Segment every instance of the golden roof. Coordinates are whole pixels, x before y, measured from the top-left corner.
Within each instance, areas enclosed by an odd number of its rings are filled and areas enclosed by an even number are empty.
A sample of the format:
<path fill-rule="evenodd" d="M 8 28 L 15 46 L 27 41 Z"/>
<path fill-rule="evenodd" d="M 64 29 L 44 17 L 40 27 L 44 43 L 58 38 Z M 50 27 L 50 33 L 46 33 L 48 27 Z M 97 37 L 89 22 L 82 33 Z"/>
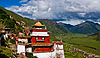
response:
<path fill-rule="evenodd" d="M 39 21 L 37 22 L 35 22 L 37 23 L 31 26 L 44 26 L 46 25 L 42 25 Z"/>

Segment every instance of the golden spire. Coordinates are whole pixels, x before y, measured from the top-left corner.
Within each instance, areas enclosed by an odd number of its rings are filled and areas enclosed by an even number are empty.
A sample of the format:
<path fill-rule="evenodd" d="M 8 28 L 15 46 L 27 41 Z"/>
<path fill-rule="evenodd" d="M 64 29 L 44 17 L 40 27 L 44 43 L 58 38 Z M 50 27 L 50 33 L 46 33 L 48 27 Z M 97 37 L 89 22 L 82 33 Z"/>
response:
<path fill-rule="evenodd" d="M 36 23 L 37 24 L 31 25 L 34 26 L 44 26 L 46 25 L 42 25 L 38 20 Z"/>

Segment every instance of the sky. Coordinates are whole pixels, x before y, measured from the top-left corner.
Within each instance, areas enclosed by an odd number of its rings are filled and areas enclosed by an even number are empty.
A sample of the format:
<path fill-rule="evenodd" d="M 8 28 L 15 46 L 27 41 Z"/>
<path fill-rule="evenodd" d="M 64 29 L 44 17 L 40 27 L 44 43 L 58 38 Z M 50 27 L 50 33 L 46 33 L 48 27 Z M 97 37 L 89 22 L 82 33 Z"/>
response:
<path fill-rule="evenodd" d="M 84 16 L 85 13 L 90 12 L 100 12 L 100 0 L 0 0 L 0 6 L 1 6 L 18 14 L 24 17 L 27 17 L 33 19 L 39 18 L 44 19 L 58 19 L 57 15 L 59 15 L 59 17 L 63 15 L 59 13 L 64 13 L 69 11 L 70 12 L 82 12 L 84 13 L 80 15 Z M 80 22 L 83 22 L 82 19 Z M 63 18 L 65 17 L 60 17 Z M 76 19 L 75 21 L 77 21 Z M 79 23 L 79 21 L 77 22 Z"/>

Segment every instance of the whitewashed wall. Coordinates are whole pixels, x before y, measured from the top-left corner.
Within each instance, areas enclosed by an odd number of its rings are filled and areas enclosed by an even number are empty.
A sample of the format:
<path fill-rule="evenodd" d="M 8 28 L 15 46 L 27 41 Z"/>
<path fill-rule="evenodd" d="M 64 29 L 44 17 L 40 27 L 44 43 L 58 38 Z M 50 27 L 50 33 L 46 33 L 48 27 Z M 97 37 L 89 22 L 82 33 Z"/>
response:
<path fill-rule="evenodd" d="M 58 53 L 60 56 L 60 58 L 65 58 L 64 54 L 63 45 L 58 45 L 54 44 L 54 47 L 57 55 Z M 60 49 L 57 49 L 58 48 Z"/>
<path fill-rule="evenodd" d="M 48 32 L 32 32 L 31 36 L 49 36 Z"/>
<path fill-rule="evenodd" d="M 28 41 L 28 39 L 19 39 L 17 40 L 23 42 L 27 43 Z"/>
<path fill-rule="evenodd" d="M 33 53 L 33 55 L 38 57 L 39 58 L 56 58 L 56 52 L 54 51 L 55 52 L 51 52 L 39 53 Z"/>
<path fill-rule="evenodd" d="M 56 48 L 63 49 L 63 45 L 56 45 Z"/>
<path fill-rule="evenodd" d="M 30 47 L 25 50 L 28 52 L 32 52 L 32 47 Z"/>
<path fill-rule="evenodd" d="M 17 53 L 22 53 L 20 52 L 25 53 L 25 46 L 23 45 L 17 45 Z"/>
<path fill-rule="evenodd" d="M 64 54 L 64 50 L 56 50 L 56 53 L 60 55 L 60 58 L 65 58 Z"/>

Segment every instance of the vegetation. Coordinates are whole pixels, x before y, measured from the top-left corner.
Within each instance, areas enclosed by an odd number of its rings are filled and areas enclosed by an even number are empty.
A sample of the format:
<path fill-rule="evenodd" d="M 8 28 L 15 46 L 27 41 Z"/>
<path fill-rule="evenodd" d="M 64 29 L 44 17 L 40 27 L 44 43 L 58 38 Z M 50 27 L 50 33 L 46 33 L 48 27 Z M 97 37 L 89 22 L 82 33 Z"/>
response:
<path fill-rule="evenodd" d="M 6 45 L 6 40 L 4 39 L 3 34 L 0 33 L 0 34 L 1 46 L 6 46 L 7 44 Z"/>
<path fill-rule="evenodd" d="M 0 28 L 5 28 L 3 27 L 8 28 L 10 28 L 12 32 L 13 31 L 16 29 L 15 27 L 15 23 L 16 24 L 17 24 L 15 19 L 12 18 L 11 20 L 10 16 L 3 10 L 2 9 L 0 6 L 0 23 L 1 27 Z M 21 26 L 17 25 L 16 26 L 20 27 L 19 28 L 20 31 Z M 1 24 L 2 24 L 2 25 L 1 26 Z"/>
<path fill-rule="evenodd" d="M 96 39 L 100 39 L 99 35 L 100 37 L 99 31 L 98 33 L 91 35 L 77 34 L 69 34 L 62 36 L 55 36 L 56 41 L 57 40 L 61 40 L 62 39 L 64 43 L 64 49 L 65 57 L 67 58 L 82 58 L 84 55 L 83 54 L 78 52 L 79 53 L 75 52 L 72 48 L 72 52 L 73 52 L 72 54 L 71 51 L 68 50 L 71 49 L 71 45 L 76 48 L 80 49 L 89 53 L 94 53 L 92 54 L 100 55 L 100 47 L 99 43 L 100 45 L 100 41 Z M 81 57 L 79 57 L 79 56 L 80 56 Z"/>
<path fill-rule="evenodd" d="M 26 52 L 26 54 L 27 58 L 38 58 L 35 56 L 32 55 L 34 54 Z"/>
<path fill-rule="evenodd" d="M 10 39 L 10 42 L 13 44 L 17 43 L 16 42 L 16 40 L 14 39 Z"/>
<path fill-rule="evenodd" d="M 65 27 L 69 29 L 72 33 L 83 34 L 89 34 L 94 33 L 100 31 L 100 25 L 96 23 L 88 21 L 85 22 L 75 26 L 67 25 L 69 24 L 64 24 Z"/>
<path fill-rule="evenodd" d="M 96 39 L 98 41 L 100 41 L 100 31 L 96 33 L 95 33 L 89 36 L 96 36 L 95 40 Z"/>
<path fill-rule="evenodd" d="M 12 16 L 13 19 L 19 21 L 19 22 L 24 21 L 26 24 L 26 26 L 30 26 L 30 28 L 33 23 L 33 21 L 28 19 L 29 18 L 24 18 L 17 14 L 11 11 L 9 11 L 5 9 L 2 7 L 0 7 L 2 13 L 5 13 L 7 15 L 9 16 L 7 17 Z M 1 14 L 1 13 L 0 12 L 0 14 Z"/>
<path fill-rule="evenodd" d="M 90 36 L 77 34 L 75 35 L 71 34 L 73 35 L 69 35 L 65 36 L 66 37 L 62 39 L 69 44 L 70 44 L 77 48 L 81 49 L 90 53 L 94 53 L 95 54 L 100 55 L 100 44 L 99 46 L 100 42 L 100 41 L 98 41 L 96 40 L 97 36 Z"/>
<path fill-rule="evenodd" d="M 24 22 L 25 24 L 25 26 L 31 27 L 32 23 L 33 25 L 33 20 L 32 20 L 25 18 L 22 17 L 18 15 L 13 12 L 7 10 L 2 7 L 0 7 L 0 28 L 5 28 L 3 27 L 8 28 L 10 28 L 13 33 L 16 29 L 18 32 L 23 32 L 23 29 L 21 25 L 15 22 L 17 21 L 21 23 Z"/>
<path fill-rule="evenodd" d="M 82 53 L 78 53 L 75 51 L 73 49 L 72 53 L 73 52 L 72 54 L 71 51 L 69 53 L 69 49 L 71 49 L 69 44 L 64 44 L 64 52 L 65 58 L 83 58 L 83 54 Z"/>
<path fill-rule="evenodd" d="M 10 58 L 12 54 L 11 50 L 8 49 L 8 48 L 1 46 L 0 47 L 0 58 Z"/>

